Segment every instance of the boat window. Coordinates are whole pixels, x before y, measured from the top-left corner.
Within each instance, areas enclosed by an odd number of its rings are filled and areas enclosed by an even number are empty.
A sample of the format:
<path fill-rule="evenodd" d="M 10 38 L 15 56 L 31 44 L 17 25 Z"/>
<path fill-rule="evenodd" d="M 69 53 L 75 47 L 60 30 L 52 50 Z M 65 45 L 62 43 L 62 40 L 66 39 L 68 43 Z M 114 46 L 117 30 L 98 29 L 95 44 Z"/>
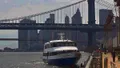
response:
<path fill-rule="evenodd" d="M 64 51 L 53 52 L 49 52 L 48 55 L 51 56 L 61 54 L 74 52 L 78 52 L 78 50 L 62 50 Z M 47 52 L 46 54 L 42 54 L 46 56 L 47 56 Z"/>
<path fill-rule="evenodd" d="M 47 48 L 51 48 L 51 45 L 50 44 L 46 44 L 45 46 L 45 50 Z"/>
<path fill-rule="evenodd" d="M 74 42 L 58 42 L 60 43 L 56 43 L 46 44 L 45 48 L 57 47 L 62 46 L 76 46 L 76 43 Z"/>
<path fill-rule="evenodd" d="M 68 43 L 69 46 L 73 46 L 72 43 Z"/>
<path fill-rule="evenodd" d="M 43 56 L 47 56 L 49 54 L 47 53 L 43 53 Z"/>
<path fill-rule="evenodd" d="M 52 47 L 56 47 L 56 43 L 52 43 L 51 46 Z"/>
<path fill-rule="evenodd" d="M 76 43 L 73 43 L 70 45 L 75 46 L 76 46 Z"/>
<path fill-rule="evenodd" d="M 58 46 L 62 46 L 62 43 L 58 43 L 57 47 Z"/>
<path fill-rule="evenodd" d="M 72 42 L 65 42 L 64 45 L 67 46 L 76 46 L 76 43 Z"/>
<path fill-rule="evenodd" d="M 47 43 L 45 46 L 45 50 L 47 47 Z"/>
<path fill-rule="evenodd" d="M 59 42 L 58 44 L 57 42 L 55 47 L 58 47 L 59 46 Z"/>
<path fill-rule="evenodd" d="M 69 46 L 69 45 L 68 41 L 66 44 L 65 42 L 65 46 Z"/>
<path fill-rule="evenodd" d="M 61 43 L 57 43 L 57 46 L 63 46 L 65 44 Z"/>

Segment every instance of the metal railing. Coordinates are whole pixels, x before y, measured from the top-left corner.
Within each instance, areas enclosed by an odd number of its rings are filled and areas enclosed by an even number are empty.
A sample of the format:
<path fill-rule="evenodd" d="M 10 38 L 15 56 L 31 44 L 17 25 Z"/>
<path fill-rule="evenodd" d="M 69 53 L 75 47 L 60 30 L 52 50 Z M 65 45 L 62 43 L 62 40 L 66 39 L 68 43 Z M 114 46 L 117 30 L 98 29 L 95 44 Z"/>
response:
<path fill-rule="evenodd" d="M 93 55 L 89 56 L 87 63 L 85 67 L 86 68 L 90 68 L 90 64 L 91 64 L 93 57 L 91 56 Z"/>

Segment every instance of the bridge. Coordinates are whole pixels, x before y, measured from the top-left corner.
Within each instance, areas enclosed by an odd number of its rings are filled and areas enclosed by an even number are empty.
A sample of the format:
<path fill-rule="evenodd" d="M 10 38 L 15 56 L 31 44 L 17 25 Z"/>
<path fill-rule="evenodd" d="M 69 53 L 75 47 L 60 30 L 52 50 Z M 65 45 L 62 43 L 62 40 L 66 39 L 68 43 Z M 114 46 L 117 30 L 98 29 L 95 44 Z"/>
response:
<path fill-rule="evenodd" d="M 95 45 L 94 43 L 96 39 L 96 32 L 98 32 L 103 31 L 104 27 L 104 25 L 102 25 L 96 24 L 95 15 L 95 3 L 100 4 L 98 5 L 102 5 L 113 10 L 114 9 L 113 5 L 112 5 L 107 2 L 103 0 L 82 0 L 80 1 L 75 3 L 62 7 L 56 9 L 41 13 L 36 14 L 23 17 L 21 17 L 9 19 L 0 20 L 0 29 L 5 29 L 22 30 L 38 30 L 36 29 L 45 30 L 71 30 L 75 31 L 76 30 L 81 32 L 85 32 L 88 33 L 88 45 Z M 83 6 L 88 5 L 88 7 L 86 8 Z M 88 13 L 86 13 L 84 12 L 86 11 L 88 10 Z M 88 20 L 87 22 L 86 18 L 88 16 Z M 18 39 L 14 39 L 12 40 L 16 40 Z M 115 25 L 112 26 L 115 27 Z M 72 20 L 69 19 L 71 18 Z M 89 14 L 87 15 L 85 14 Z"/>
<path fill-rule="evenodd" d="M 81 32 L 86 32 L 90 31 L 97 32 L 105 30 L 104 29 L 104 25 L 100 25 L 94 24 L 96 25 L 81 24 L 44 24 L 38 23 L 34 24 L 28 23 L 0 23 L 0 29 L 13 29 L 26 30 L 30 30 L 28 29 L 33 30 L 39 29 L 44 30 L 56 30 L 54 29 L 61 30 L 75 30 L 76 31 L 77 30 Z M 115 29 L 115 24 L 113 26 Z M 110 30 L 112 29 L 107 29 Z"/>

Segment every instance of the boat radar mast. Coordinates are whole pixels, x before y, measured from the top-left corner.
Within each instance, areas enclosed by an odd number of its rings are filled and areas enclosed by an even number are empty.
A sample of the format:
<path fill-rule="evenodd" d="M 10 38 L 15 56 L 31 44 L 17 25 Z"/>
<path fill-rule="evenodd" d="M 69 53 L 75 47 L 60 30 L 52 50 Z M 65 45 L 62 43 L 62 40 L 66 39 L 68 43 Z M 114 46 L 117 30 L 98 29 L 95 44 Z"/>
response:
<path fill-rule="evenodd" d="M 59 37 L 60 35 L 60 40 L 64 40 L 65 36 L 65 34 L 63 33 L 58 33 Z"/>

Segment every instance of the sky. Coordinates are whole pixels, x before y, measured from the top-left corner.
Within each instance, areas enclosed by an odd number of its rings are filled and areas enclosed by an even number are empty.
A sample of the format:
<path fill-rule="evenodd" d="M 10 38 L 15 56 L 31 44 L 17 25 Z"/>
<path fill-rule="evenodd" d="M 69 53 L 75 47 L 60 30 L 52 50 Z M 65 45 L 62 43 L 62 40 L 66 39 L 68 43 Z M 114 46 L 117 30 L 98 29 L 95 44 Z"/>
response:
<path fill-rule="evenodd" d="M 12 18 L 17 17 L 25 16 L 33 14 L 39 13 L 50 10 L 56 8 L 72 3 L 79 1 L 80 0 L 0 0 L 0 19 Z M 14 38 L 18 37 L 17 32 L 17 30 L 0 30 L 0 38 L 11 38 L 9 37 L 13 38 L 14 36 Z M 18 42 L 12 41 L 0 41 L 0 49 L 3 49 L 5 47 L 17 48 Z M 110 4 L 111 2 L 112 4 L 112 0 L 109 0 Z M 109 1 L 107 0 L 105 0 L 107 1 Z"/>

